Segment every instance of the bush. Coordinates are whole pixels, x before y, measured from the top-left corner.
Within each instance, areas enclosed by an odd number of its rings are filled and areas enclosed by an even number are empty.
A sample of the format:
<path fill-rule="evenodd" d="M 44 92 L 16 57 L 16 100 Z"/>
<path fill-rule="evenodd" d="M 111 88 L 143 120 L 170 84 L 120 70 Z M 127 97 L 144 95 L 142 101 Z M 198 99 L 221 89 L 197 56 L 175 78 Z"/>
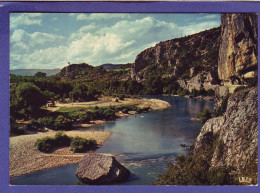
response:
<path fill-rule="evenodd" d="M 249 87 L 241 86 L 236 88 L 235 87 L 234 93 L 247 89 Z"/>
<path fill-rule="evenodd" d="M 213 116 L 216 117 L 221 116 L 226 112 L 229 96 L 228 94 L 227 96 L 226 96 L 222 99 L 221 104 L 213 113 Z"/>
<path fill-rule="evenodd" d="M 49 137 L 45 137 L 41 139 L 37 139 L 35 146 L 39 151 L 48 153 L 52 151 L 53 149 L 58 147 L 69 146 L 71 142 L 71 138 L 70 138 L 65 134 L 62 132 L 57 132 L 54 138 Z"/>
<path fill-rule="evenodd" d="M 55 146 L 55 139 L 54 139 L 50 137 L 45 137 L 41 139 L 37 139 L 36 144 L 35 142 L 35 146 L 39 151 L 48 153 L 52 151 Z"/>
<path fill-rule="evenodd" d="M 95 140 L 91 139 L 89 140 L 82 138 L 78 137 L 74 137 L 76 138 L 73 138 L 70 145 L 71 149 L 71 151 L 75 152 L 76 153 L 80 152 L 84 152 L 93 148 L 96 147 L 97 144 Z"/>
<path fill-rule="evenodd" d="M 71 142 L 71 138 L 69 137 L 61 131 L 60 131 L 56 133 L 54 138 L 55 140 L 55 144 L 57 147 L 68 146 L 69 146 Z"/>
<path fill-rule="evenodd" d="M 127 114 L 128 112 L 128 108 L 127 110 L 126 108 L 122 110 L 122 114 L 123 113 Z"/>
<path fill-rule="evenodd" d="M 115 118 L 115 110 L 114 110 L 110 108 L 106 108 L 103 112 L 104 117 L 106 120 L 110 120 Z"/>
<path fill-rule="evenodd" d="M 210 110 L 207 108 L 205 109 L 199 113 L 198 113 L 197 117 L 198 116 L 203 123 L 204 123 L 209 119 L 212 117 L 211 114 Z"/>
<path fill-rule="evenodd" d="M 72 121 L 71 120 L 66 118 L 61 115 L 59 115 L 56 120 L 55 120 L 53 129 L 56 130 L 69 130 L 73 129 Z"/>
<path fill-rule="evenodd" d="M 79 119 L 81 123 L 89 123 L 89 120 L 90 122 L 93 118 L 93 113 L 91 112 L 87 112 L 83 114 L 81 114 L 79 115 Z"/>
<path fill-rule="evenodd" d="M 45 127 L 52 129 L 53 129 L 54 125 L 54 119 L 51 117 L 42 117 L 44 118 L 40 118 L 39 117 L 38 122 Z"/>
<path fill-rule="evenodd" d="M 39 123 L 39 122 L 35 120 L 31 120 L 27 125 L 26 123 L 25 129 L 29 130 L 30 131 L 43 131 L 43 125 Z"/>
<path fill-rule="evenodd" d="M 119 100 L 124 100 L 125 99 L 125 95 L 120 95 L 119 98 Z"/>
<path fill-rule="evenodd" d="M 25 134 L 24 128 L 23 127 L 19 127 L 19 128 L 16 126 L 12 126 L 11 124 L 10 129 L 10 134 L 17 135 L 21 135 Z"/>

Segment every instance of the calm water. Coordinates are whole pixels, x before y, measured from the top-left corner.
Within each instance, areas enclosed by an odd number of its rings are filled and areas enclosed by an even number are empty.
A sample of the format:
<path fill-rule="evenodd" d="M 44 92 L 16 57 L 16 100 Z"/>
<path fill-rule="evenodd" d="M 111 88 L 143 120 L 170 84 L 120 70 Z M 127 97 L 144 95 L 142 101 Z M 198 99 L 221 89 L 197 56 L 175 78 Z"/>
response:
<path fill-rule="evenodd" d="M 168 101 L 172 107 L 164 111 L 154 111 L 140 114 L 118 119 L 113 122 L 109 122 L 102 125 L 92 127 L 91 130 L 105 130 L 113 132 L 111 136 L 96 152 L 103 153 L 120 154 L 116 159 L 125 165 L 132 173 L 128 181 L 122 184 L 133 185 L 145 185 L 152 184 L 155 180 L 158 174 L 164 172 L 167 167 L 167 163 L 172 162 L 177 155 L 187 153 L 186 149 L 180 146 L 180 144 L 192 145 L 198 134 L 202 125 L 201 123 L 195 121 L 191 121 L 191 118 L 196 116 L 197 113 L 207 107 L 208 108 L 213 109 L 214 102 L 210 101 L 205 101 L 194 99 L 189 99 L 177 97 L 160 96 L 155 97 Z M 21 185 L 73 185 L 78 181 L 75 175 L 77 164 L 76 164 L 66 166 L 42 171 L 27 175 L 14 178 L 10 180 L 10 184 Z"/>

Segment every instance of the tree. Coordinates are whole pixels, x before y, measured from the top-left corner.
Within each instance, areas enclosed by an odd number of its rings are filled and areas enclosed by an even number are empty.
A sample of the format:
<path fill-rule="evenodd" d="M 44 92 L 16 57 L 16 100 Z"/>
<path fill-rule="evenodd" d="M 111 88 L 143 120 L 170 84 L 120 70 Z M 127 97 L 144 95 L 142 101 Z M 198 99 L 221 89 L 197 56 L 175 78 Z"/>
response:
<path fill-rule="evenodd" d="M 40 107 L 46 104 L 46 99 L 45 95 L 41 92 L 39 88 L 32 83 L 26 82 L 28 83 L 22 82 L 16 87 L 15 91 L 11 96 L 11 105 L 12 109 L 11 113 L 15 111 L 16 111 L 21 115 L 24 117 L 28 118 L 30 116 L 37 116 L 40 110 Z"/>
<path fill-rule="evenodd" d="M 97 94 L 96 90 L 92 88 L 90 90 L 86 85 L 82 84 L 77 84 L 70 93 L 71 99 L 73 96 L 73 100 L 77 100 L 88 101 L 96 99 L 95 96 Z"/>
<path fill-rule="evenodd" d="M 42 72 L 37 72 L 33 75 L 36 77 L 46 77 L 46 73 Z"/>

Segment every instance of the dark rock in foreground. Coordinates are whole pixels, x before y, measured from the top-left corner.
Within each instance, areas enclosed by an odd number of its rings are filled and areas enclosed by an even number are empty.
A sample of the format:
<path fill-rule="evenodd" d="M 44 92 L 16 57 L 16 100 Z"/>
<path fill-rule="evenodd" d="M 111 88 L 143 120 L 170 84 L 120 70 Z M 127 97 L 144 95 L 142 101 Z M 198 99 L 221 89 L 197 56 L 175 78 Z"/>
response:
<path fill-rule="evenodd" d="M 91 153 L 93 154 L 88 154 L 85 156 L 83 158 L 79 163 L 76 173 L 75 173 L 78 179 L 83 182 L 87 184 L 112 184 L 120 182 L 127 180 L 130 174 L 130 171 L 120 164 L 114 157 L 99 154 Z"/>

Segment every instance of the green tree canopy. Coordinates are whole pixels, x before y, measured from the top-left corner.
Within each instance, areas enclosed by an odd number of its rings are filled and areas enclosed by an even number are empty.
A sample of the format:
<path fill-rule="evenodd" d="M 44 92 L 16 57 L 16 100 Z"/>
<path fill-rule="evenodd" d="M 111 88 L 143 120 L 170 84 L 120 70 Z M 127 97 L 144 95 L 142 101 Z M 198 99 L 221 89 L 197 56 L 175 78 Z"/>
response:
<path fill-rule="evenodd" d="M 46 73 L 42 72 L 37 72 L 33 75 L 36 77 L 46 77 Z"/>
<path fill-rule="evenodd" d="M 46 99 L 45 95 L 41 92 L 39 88 L 32 83 L 26 82 L 28 83 L 22 82 L 15 88 L 15 92 L 11 95 L 11 106 L 13 109 L 13 111 L 17 111 L 18 112 L 26 117 L 28 117 L 30 115 L 32 116 L 37 115 L 40 110 L 40 107 L 46 104 Z"/>

